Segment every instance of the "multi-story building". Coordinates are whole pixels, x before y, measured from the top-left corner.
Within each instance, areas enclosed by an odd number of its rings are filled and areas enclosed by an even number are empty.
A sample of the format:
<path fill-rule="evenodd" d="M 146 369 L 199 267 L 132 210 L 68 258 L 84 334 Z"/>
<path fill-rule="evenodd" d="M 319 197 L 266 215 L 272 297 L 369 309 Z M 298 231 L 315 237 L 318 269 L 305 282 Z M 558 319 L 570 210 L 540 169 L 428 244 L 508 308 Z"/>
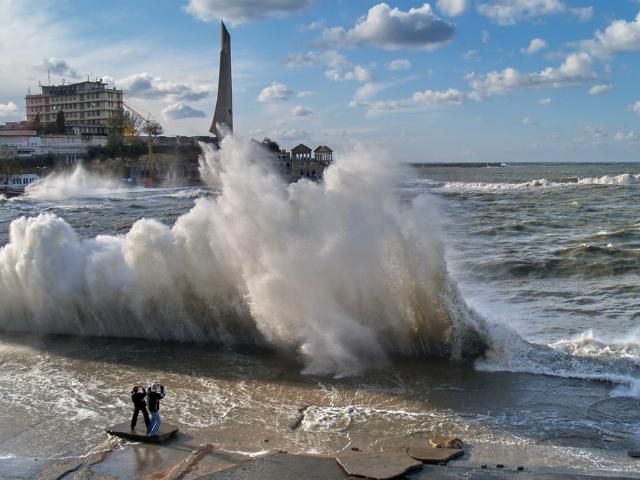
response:
<path fill-rule="evenodd" d="M 38 114 L 42 125 L 56 123 L 56 117 L 59 111 L 64 112 L 66 133 L 78 135 L 108 135 L 107 121 L 117 110 L 123 106 L 123 91 L 115 88 L 109 88 L 101 79 L 96 81 L 87 81 L 69 84 L 41 86 L 41 94 L 26 95 L 26 105 L 27 121 L 32 123 Z"/>

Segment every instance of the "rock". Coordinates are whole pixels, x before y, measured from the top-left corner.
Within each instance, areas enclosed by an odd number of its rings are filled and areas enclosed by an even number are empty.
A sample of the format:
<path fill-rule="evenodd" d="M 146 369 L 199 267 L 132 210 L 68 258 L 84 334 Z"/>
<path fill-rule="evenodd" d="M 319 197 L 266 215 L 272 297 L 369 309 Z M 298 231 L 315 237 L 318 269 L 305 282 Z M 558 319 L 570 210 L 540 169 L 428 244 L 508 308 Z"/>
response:
<path fill-rule="evenodd" d="M 429 444 L 434 448 L 443 448 L 458 449 L 462 449 L 464 445 L 461 439 L 457 437 L 445 437 L 447 438 L 433 439 L 429 440 Z"/>

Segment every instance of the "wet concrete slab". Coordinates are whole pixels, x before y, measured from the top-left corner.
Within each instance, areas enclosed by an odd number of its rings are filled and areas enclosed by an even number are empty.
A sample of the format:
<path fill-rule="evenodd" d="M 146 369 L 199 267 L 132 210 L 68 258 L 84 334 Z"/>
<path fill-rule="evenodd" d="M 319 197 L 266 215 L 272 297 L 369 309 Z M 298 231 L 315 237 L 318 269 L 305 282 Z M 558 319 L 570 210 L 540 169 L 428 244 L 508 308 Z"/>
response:
<path fill-rule="evenodd" d="M 456 458 L 458 458 L 464 455 L 464 451 L 460 449 L 442 448 L 424 447 L 409 447 L 406 452 L 411 457 L 424 463 L 433 463 L 438 464 L 443 462 L 447 462 Z"/>
<path fill-rule="evenodd" d="M 108 434 L 131 441 L 149 443 L 163 443 L 167 441 L 177 434 L 179 430 L 177 427 L 167 423 L 161 423 L 157 435 L 148 436 L 143 426 L 132 430 L 129 423 L 124 422 L 107 428 L 105 430 Z"/>
<path fill-rule="evenodd" d="M 6 458 L 0 460 L 0 479 L 7 480 L 20 480 L 36 478 L 45 467 L 53 462 L 52 460 L 44 459 L 46 460 L 26 458 Z"/>
<path fill-rule="evenodd" d="M 401 452 L 358 452 L 350 451 L 335 457 L 338 463 L 349 476 L 382 480 L 395 478 L 408 472 L 422 467 L 422 462 L 416 460 Z"/>
<path fill-rule="evenodd" d="M 279 452 L 249 460 L 234 468 L 221 472 L 203 476 L 201 480 L 246 480 L 250 479 L 273 480 L 343 480 L 347 477 L 334 458 L 330 457 L 299 455 L 291 455 L 283 452 Z"/>
<path fill-rule="evenodd" d="M 584 474 L 561 471 L 547 471 L 539 469 L 525 470 L 520 471 L 515 467 L 506 466 L 502 468 L 477 466 L 469 467 L 445 466 L 425 465 L 421 471 L 405 476 L 410 480 L 597 480 L 628 480 L 639 477 L 624 476 L 609 474 L 596 473 L 592 474 Z"/>

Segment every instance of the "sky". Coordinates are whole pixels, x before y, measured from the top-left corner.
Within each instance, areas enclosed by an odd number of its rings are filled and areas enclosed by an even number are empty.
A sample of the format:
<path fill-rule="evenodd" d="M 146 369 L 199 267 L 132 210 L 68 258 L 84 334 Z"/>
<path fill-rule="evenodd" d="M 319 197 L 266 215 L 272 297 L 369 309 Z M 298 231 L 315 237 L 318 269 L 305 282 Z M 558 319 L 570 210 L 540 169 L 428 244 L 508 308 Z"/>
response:
<path fill-rule="evenodd" d="M 359 141 L 390 152 L 400 161 L 432 162 L 603 161 L 640 161 L 640 0 L 440 0 L 424 1 L 308 0 L 113 0 L 104 3 L 78 0 L 0 0 L 0 123 L 25 119 L 25 94 L 39 92 L 39 83 L 47 84 L 47 71 L 53 84 L 99 78 L 125 90 L 125 101 L 141 113 L 151 113 L 170 135 L 207 135 L 214 107 L 220 44 L 219 20 L 223 18 L 231 34 L 235 133 L 248 138 L 272 138 L 288 149 L 301 142 L 313 147 L 321 143 L 339 149 Z"/>

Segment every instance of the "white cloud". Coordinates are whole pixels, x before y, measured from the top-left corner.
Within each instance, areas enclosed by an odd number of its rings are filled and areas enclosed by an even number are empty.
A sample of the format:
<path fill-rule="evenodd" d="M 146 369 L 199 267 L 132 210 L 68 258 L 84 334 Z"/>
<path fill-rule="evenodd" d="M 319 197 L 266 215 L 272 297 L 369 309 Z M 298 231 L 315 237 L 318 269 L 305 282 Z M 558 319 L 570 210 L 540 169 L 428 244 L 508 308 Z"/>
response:
<path fill-rule="evenodd" d="M 541 105 L 546 106 L 551 104 L 552 103 L 552 99 L 548 97 L 546 98 L 540 99 L 538 103 Z"/>
<path fill-rule="evenodd" d="M 179 120 L 189 118 L 203 118 L 206 116 L 205 112 L 195 109 L 189 105 L 182 103 L 178 103 L 174 104 L 170 104 L 162 110 L 162 114 L 165 120 Z"/>
<path fill-rule="evenodd" d="M 633 21 L 628 22 L 624 20 L 615 20 L 603 31 L 597 31 L 593 39 L 585 41 L 581 43 L 582 48 L 587 51 L 596 56 L 608 57 L 617 53 L 628 52 L 635 52 L 640 51 L 640 12 Z"/>
<path fill-rule="evenodd" d="M 319 53 L 320 52 L 311 51 L 304 53 L 299 53 L 289 54 L 286 58 L 284 62 L 287 67 L 292 68 L 308 67 L 322 65 L 332 69 L 341 68 L 351 65 L 350 64 L 349 60 L 343 55 L 333 50 L 328 51 Z"/>
<path fill-rule="evenodd" d="M 0 104 L 0 117 L 5 117 L 14 115 L 17 111 L 17 107 L 15 103 L 11 101 L 5 104 L 1 103 Z"/>
<path fill-rule="evenodd" d="M 400 100 L 392 100 L 378 101 L 366 104 L 368 108 L 368 114 L 373 114 L 392 111 L 412 110 L 421 107 L 434 107 L 448 105 L 460 105 L 464 102 L 465 96 L 462 92 L 456 89 L 450 89 L 441 91 L 429 90 L 415 92 L 410 98 Z"/>
<path fill-rule="evenodd" d="M 392 61 L 388 64 L 388 69 L 392 71 L 405 70 L 410 69 L 411 67 L 411 62 L 407 59 L 402 58 L 400 59 L 396 59 Z"/>
<path fill-rule="evenodd" d="M 373 81 L 373 75 L 370 69 L 367 68 L 360 65 L 356 65 L 353 69 L 345 72 L 339 69 L 332 69 L 325 72 L 326 77 L 333 81 L 356 81 L 361 83 Z"/>
<path fill-rule="evenodd" d="M 198 101 L 210 95 L 214 89 L 212 86 L 203 84 L 195 85 L 167 81 L 160 77 L 156 77 L 148 73 L 144 72 L 142 73 L 134 74 L 115 82 L 117 86 L 125 91 L 125 95 L 132 98 L 153 99 L 165 98 L 171 100 L 179 100 Z"/>
<path fill-rule="evenodd" d="M 456 89 L 449 89 L 445 91 L 424 90 L 424 91 L 414 93 L 412 98 L 415 102 L 423 105 L 432 106 L 447 104 L 461 105 L 464 100 L 464 94 Z"/>
<path fill-rule="evenodd" d="M 620 131 L 616 133 L 614 137 L 616 141 L 628 143 L 635 143 L 640 141 L 640 135 L 638 135 L 638 133 L 632 131 L 626 132 L 624 132 Z"/>
<path fill-rule="evenodd" d="M 291 115 L 296 117 L 300 117 L 307 116 L 312 114 L 312 111 L 300 105 L 295 106 L 290 112 Z"/>
<path fill-rule="evenodd" d="M 315 0 L 189 0 L 186 10 L 197 18 L 204 21 L 227 20 L 233 23 L 242 23 L 266 18 L 283 16 L 306 8 L 313 4 Z"/>
<path fill-rule="evenodd" d="M 422 7 L 412 8 L 406 12 L 391 7 L 385 3 L 380 3 L 369 9 L 367 15 L 359 18 L 353 28 L 347 30 L 341 27 L 326 28 L 323 32 L 319 44 L 336 48 L 342 48 L 359 45 L 368 45 L 388 49 L 402 49 L 406 48 L 423 49 L 432 49 L 442 45 L 450 40 L 454 34 L 454 27 L 435 15 L 430 5 L 426 2 Z"/>
<path fill-rule="evenodd" d="M 599 84 L 601 85 L 596 85 L 592 87 L 589 91 L 590 96 L 591 95 L 598 95 L 609 92 L 613 89 L 613 85 L 609 84 Z"/>
<path fill-rule="evenodd" d="M 524 117 L 522 120 L 522 124 L 526 126 L 531 125 L 532 123 L 532 121 L 530 117 Z"/>
<path fill-rule="evenodd" d="M 45 72 L 49 72 L 57 75 L 74 79 L 80 78 L 80 73 L 76 70 L 70 67 L 68 63 L 64 60 L 53 57 L 49 57 L 42 60 L 40 64 L 36 65 L 36 68 L 44 73 Z"/>
<path fill-rule="evenodd" d="M 640 115 L 640 101 L 638 101 L 628 107 L 637 114 Z"/>
<path fill-rule="evenodd" d="M 301 25 L 297 27 L 298 31 L 302 32 L 313 31 L 319 31 L 325 28 L 325 21 L 323 20 L 318 20 L 320 21 L 315 21 L 305 25 Z"/>
<path fill-rule="evenodd" d="M 299 92 L 298 92 L 296 96 L 299 98 L 304 98 L 315 95 L 315 92 L 313 91 L 308 90 L 304 90 Z"/>
<path fill-rule="evenodd" d="M 308 132 L 304 130 L 294 129 L 280 129 L 270 131 L 267 136 L 272 139 L 279 142 L 283 141 L 287 141 L 297 143 L 303 141 L 309 140 L 311 136 Z"/>
<path fill-rule="evenodd" d="M 464 13 L 467 7 L 467 0 L 438 0 L 437 3 L 438 8 L 446 15 L 451 16 L 456 16 L 460 15 Z"/>
<path fill-rule="evenodd" d="M 367 100 L 386 88 L 388 85 L 383 83 L 375 82 L 367 82 L 356 90 L 354 97 L 354 99 L 350 104 L 350 106 L 358 106 L 364 104 Z"/>
<path fill-rule="evenodd" d="M 258 101 L 261 102 L 282 101 L 287 100 L 292 93 L 288 87 L 284 84 L 276 82 L 274 82 L 269 86 L 265 87 L 260 93 L 258 97 Z"/>
<path fill-rule="evenodd" d="M 558 68 L 549 67 L 541 71 L 532 73 L 522 73 L 514 68 L 510 67 L 500 71 L 493 71 L 485 75 L 479 76 L 473 73 L 467 76 L 472 92 L 469 96 L 477 100 L 490 96 L 501 95 L 517 89 L 530 89 L 561 88 L 583 84 L 593 80 L 594 76 L 592 69 L 592 59 L 586 52 L 570 54 Z"/>
<path fill-rule="evenodd" d="M 490 33 L 484 30 L 482 32 L 481 30 L 480 36 L 482 43 L 487 44 L 490 40 Z"/>
<path fill-rule="evenodd" d="M 608 136 L 608 132 L 604 129 L 600 127 L 595 127 L 588 125 L 584 129 L 587 134 L 588 134 L 593 137 L 593 139 L 599 140 L 607 137 Z"/>
<path fill-rule="evenodd" d="M 569 8 L 563 0 L 489 0 L 485 3 L 478 4 L 478 12 L 483 15 L 488 17 L 500 25 L 514 25 L 521 21 L 534 20 L 541 17 L 565 13 L 569 13 L 575 16 L 580 21 L 589 21 L 594 13 L 592 7 L 582 8 Z"/>
<path fill-rule="evenodd" d="M 593 7 L 585 7 L 583 8 L 575 8 L 571 9 L 571 13 L 581 22 L 585 22 L 590 21 L 593 17 Z"/>
<path fill-rule="evenodd" d="M 478 61 L 480 60 L 480 56 L 477 50 L 473 49 L 468 51 L 463 54 L 463 59 L 466 61 Z"/>
<path fill-rule="evenodd" d="M 545 40 L 538 38 L 536 38 L 531 40 L 527 48 L 525 49 L 521 49 L 521 52 L 525 53 L 530 55 L 536 53 L 541 50 L 547 48 L 547 44 Z"/>

